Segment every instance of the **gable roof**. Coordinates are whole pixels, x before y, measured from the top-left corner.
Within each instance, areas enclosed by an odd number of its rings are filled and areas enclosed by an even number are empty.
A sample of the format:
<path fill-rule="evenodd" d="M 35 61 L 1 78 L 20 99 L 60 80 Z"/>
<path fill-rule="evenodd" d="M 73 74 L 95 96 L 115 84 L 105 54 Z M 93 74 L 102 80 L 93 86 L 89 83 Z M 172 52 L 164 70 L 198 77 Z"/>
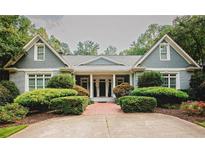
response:
<path fill-rule="evenodd" d="M 15 60 L 12 59 L 8 61 L 8 63 L 3 67 L 5 68 L 9 66 L 9 65 L 13 65 L 19 61 L 23 56 L 36 42 L 40 40 L 53 52 L 55 56 L 59 58 L 59 60 L 65 64 L 65 65 L 69 66 L 69 64 L 56 52 L 58 51 L 54 51 L 56 50 L 50 45 L 49 44 L 46 40 L 39 35 L 37 35 L 33 37 L 34 38 L 30 40 L 23 48 L 23 50 L 24 52 L 18 56 Z"/>
<path fill-rule="evenodd" d="M 123 64 L 125 66 L 133 66 L 142 56 L 137 55 L 123 56 L 117 56 L 119 55 L 113 56 L 99 56 L 85 55 L 87 56 L 83 55 L 65 55 L 67 56 L 63 56 L 63 57 L 68 64 L 69 62 L 69 65 L 73 66 L 77 66 L 81 67 L 83 66 L 78 64 L 83 64 L 85 63 L 94 61 L 102 57 L 105 59 L 109 59 L 109 61 L 112 61 L 118 64 L 119 66 L 119 64 Z"/>
<path fill-rule="evenodd" d="M 155 49 L 163 40 L 167 41 L 177 52 L 180 55 L 190 64 L 191 64 L 199 68 L 201 67 L 186 53 L 186 52 L 170 37 L 166 34 L 150 49 L 139 61 L 135 62 L 137 63 L 133 66 L 136 67 L 144 61 Z"/>

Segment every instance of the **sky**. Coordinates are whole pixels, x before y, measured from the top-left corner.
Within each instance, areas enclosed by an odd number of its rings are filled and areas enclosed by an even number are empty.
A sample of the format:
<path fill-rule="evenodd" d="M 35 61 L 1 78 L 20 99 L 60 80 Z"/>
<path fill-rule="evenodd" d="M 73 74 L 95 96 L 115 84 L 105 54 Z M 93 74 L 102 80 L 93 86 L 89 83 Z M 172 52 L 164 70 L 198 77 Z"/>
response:
<path fill-rule="evenodd" d="M 172 20 L 177 16 L 166 16 L 160 15 L 156 16 L 148 15 L 144 16 L 140 15 L 126 16 L 100 16 L 96 15 L 88 16 L 76 16 L 70 15 L 62 16 L 46 15 L 48 16 L 42 15 L 44 16 L 35 15 L 37 16 L 28 16 L 33 23 L 38 27 L 45 27 L 49 35 L 53 35 L 62 41 L 68 43 L 69 47 L 70 47 L 71 51 L 75 50 L 78 42 L 81 41 L 91 40 L 100 44 L 100 48 L 99 53 L 103 51 L 110 45 L 117 47 L 118 52 L 123 50 L 129 48 L 131 43 L 139 37 L 141 33 L 144 33 L 147 28 L 149 24 L 158 24 L 163 25 L 172 24 Z"/>

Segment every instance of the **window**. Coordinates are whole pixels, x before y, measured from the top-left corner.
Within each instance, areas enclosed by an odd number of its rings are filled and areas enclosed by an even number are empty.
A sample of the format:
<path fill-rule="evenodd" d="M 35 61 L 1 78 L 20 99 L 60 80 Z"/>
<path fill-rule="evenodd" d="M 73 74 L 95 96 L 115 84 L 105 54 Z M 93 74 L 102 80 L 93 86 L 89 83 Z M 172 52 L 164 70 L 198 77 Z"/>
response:
<path fill-rule="evenodd" d="M 166 61 L 170 60 L 170 47 L 168 43 L 161 43 L 159 47 L 160 49 L 160 60 L 162 61 Z"/>
<path fill-rule="evenodd" d="M 89 89 L 88 84 L 88 78 L 81 78 L 80 81 L 80 85 L 84 88 L 88 90 Z"/>
<path fill-rule="evenodd" d="M 28 90 L 30 91 L 36 89 L 41 89 L 46 87 L 48 82 L 51 77 L 51 74 L 29 74 L 28 77 Z"/>
<path fill-rule="evenodd" d="M 43 43 L 39 43 L 35 45 L 34 60 L 37 61 L 44 61 L 45 59 L 45 45 Z"/>
<path fill-rule="evenodd" d="M 163 87 L 176 88 L 177 88 L 177 74 L 175 73 L 176 74 L 172 74 L 168 73 L 170 74 L 163 74 L 164 81 L 163 86 Z"/>
<path fill-rule="evenodd" d="M 121 85 L 119 84 L 124 83 L 124 77 L 117 77 L 116 80 L 116 85 Z"/>

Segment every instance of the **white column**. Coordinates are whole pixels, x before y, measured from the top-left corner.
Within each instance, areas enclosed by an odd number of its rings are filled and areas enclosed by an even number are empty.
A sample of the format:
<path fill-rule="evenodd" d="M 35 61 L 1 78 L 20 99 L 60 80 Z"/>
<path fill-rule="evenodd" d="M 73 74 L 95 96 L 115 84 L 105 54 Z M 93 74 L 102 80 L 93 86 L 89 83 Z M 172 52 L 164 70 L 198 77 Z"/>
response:
<path fill-rule="evenodd" d="M 104 80 L 106 81 L 106 97 L 108 97 L 108 89 L 109 85 L 108 87 L 109 81 L 108 79 Z"/>
<path fill-rule="evenodd" d="M 115 88 L 115 79 L 116 77 L 114 73 L 113 76 L 113 84 L 112 82 L 113 88 Z M 114 93 L 112 93 L 113 97 L 115 97 Z"/>
<path fill-rule="evenodd" d="M 134 84 L 133 82 L 134 86 L 133 84 L 134 88 L 136 85 L 136 73 L 134 71 Z"/>
<path fill-rule="evenodd" d="M 99 79 L 96 79 L 96 85 L 97 97 L 99 97 Z"/>
<path fill-rule="evenodd" d="M 129 77 L 130 83 L 130 85 L 133 85 L 132 80 L 132 74 L 129 74 L 130 79 Z"/>
<path fill-rule="evenodd" d="M 74 82 L 75 80 L 74 85 L 76 85 L 76 76 L 77 75 L 73 74 Z"/>
<path fill-rule="evenodd" d="M 90 74 L 90 98 L 93 98 L 93 76 L 94 75 Z"/>

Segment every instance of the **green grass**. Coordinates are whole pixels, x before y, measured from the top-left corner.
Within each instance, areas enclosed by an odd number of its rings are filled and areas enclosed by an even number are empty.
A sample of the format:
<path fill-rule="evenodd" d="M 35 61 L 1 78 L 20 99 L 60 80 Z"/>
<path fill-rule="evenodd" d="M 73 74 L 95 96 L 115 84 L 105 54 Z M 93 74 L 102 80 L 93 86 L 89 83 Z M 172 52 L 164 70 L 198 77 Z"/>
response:
<path fill-rule="evenodd" d="M 205 127 L 205 121 L 201 122 L 194 122 L 197 124 L 203 127 Z"/>
<path fill-rule="evenodd" d="M 0 128 L 0 138 L 4 138 L 8 137 L 13 134 L 27 127 L 27 125 L 20 125 L 16 126 L 11 126 L 3 128 Z"/>

